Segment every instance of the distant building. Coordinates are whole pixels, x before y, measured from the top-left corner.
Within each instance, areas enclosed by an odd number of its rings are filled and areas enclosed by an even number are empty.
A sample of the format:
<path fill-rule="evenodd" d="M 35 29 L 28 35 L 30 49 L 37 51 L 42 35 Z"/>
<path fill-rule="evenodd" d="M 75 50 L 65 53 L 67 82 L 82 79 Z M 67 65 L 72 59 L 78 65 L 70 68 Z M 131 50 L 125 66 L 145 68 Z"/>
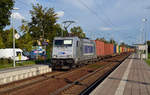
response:
<path fill-rule="evenodd" d="M 148 46 L 145 44 L 134 44 L 136 47 L 137 53 L 139 54 L 139 58 L 147 59 L 146 58 L 146 49 L 148 49 Z"/>

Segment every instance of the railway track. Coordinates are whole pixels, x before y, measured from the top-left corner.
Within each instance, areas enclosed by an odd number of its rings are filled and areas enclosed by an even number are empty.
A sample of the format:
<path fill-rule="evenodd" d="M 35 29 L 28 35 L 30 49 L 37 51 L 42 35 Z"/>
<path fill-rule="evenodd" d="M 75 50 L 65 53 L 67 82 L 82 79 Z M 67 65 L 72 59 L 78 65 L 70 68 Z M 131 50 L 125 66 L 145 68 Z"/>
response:
<path fill-rule="evenodd" d="M 16 82 L 6 85 L 0 86 L 0 95 L 8 95 L 6 94 L 16 95 L 54 95 L 60 94 L 65 95 L 71 93 L 75 95 L 79 94 L 84 90 L 90 86 L 93 82 L 97 81 L 98 78 L 103 76 L 104 75 L 109 71 L 113 69 L 113 67 L 117 65 L 123 60 L 124 60 L 127 55 L 122 55 L 120 56 L 119 56 L 103 60 L 104 61 L 99 62 L 76 69 L 69 71 L 63 72 L 57 71 L 39 76 L 20 81 L 21 82 Z"/>
<path fill-rule="evenodd" d="M 123 62 L 125 58 L 126 60 L 126 56 L 123 60 L 122 59 L 120 63 L 119 61 L 119 65 L 118 63 L 106 64 L 98 69 L 82 77 L 71 84 L 66 85 L 64 88 L 59 89 L 55 92 L 50 95 L 59 95 L 57 94 L 62 95 L 88 95 L 96 86 L 110 74 L 115 68 L 121 64 L 122 60 Z"/>

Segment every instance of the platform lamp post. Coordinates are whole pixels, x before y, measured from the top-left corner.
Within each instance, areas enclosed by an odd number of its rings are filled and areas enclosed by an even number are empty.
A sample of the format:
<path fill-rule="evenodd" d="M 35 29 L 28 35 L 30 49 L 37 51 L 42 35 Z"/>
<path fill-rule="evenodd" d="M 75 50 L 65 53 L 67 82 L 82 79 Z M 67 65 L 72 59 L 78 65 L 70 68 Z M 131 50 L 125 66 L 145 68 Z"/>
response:
<path fill-rule="evenodd" d="M 145 59 L 149 58 L 148 57 L 148 48 L 147 41 L 147 37 L 146 24 L 147 20 L 148 19 L 144 18 L 141 20 L 144 22 L 145 26 L 145 43 L 146 47 L 145 45 L 146 51 L 145 53 L 146 55 Z M 144 24 L 143 26 L 143 34 L 144 32 Z"/>
<path fill-rule="evenodd" d="M 15 58 L 15 35 L 14 22 L 14 15 L 12 13 L 12 22 L 13 34 L 13 67 L 16 67 Z M 13 8 L 13 10 L 19 10 L 19 8 Z"/>

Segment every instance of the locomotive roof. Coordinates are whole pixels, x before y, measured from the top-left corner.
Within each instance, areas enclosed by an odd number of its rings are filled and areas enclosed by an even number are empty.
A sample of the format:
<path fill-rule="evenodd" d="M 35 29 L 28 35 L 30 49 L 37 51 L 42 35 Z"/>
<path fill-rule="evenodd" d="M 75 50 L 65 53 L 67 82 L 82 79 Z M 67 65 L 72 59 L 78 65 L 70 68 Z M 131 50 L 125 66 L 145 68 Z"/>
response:
<path fill-rule="evenodd" d="M 70 39 L 77 38 L 79 37 L 56 37 L 53 39 Z"/>
<path fill-rule="evenodd" d="M 95 42 L 89 39 L 85 39 L 87 38 L 83 39 L 78 37 L 55 37 L 54 40 L 58 40 L 67 39 L 79 39 L 85 42 Z"/>

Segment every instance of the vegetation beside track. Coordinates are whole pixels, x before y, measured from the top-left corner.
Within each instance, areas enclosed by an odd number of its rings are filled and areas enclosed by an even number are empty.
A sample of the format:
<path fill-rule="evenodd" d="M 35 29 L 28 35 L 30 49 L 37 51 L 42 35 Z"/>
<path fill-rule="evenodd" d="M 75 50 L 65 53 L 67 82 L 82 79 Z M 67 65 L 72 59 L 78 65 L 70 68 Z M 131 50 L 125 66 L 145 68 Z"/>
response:
<path fill-rule="evenodd" d="M 147 64 L 150 65 L 150 52 L 148 55 L 148 59 L 146 61 Z"/>
<path fill-rule="evenodd" d="M 0 69 L 8 68 L 12 68 L 13 66 L 13 60 L 7 59 L 0 59 Z M 16 65 L 17 67 L 22 66 L 34 65 L 36 62 L 32 61 L 24 61 L 20 62 L 16 62 Z"/>
<path fill-rule="evenodd" d="M 101 65 L 95 64 L 91 64 L 93 65 L 89 65 L 88 68 L 92 68 L 97 69 L 101 67 Z"/>

